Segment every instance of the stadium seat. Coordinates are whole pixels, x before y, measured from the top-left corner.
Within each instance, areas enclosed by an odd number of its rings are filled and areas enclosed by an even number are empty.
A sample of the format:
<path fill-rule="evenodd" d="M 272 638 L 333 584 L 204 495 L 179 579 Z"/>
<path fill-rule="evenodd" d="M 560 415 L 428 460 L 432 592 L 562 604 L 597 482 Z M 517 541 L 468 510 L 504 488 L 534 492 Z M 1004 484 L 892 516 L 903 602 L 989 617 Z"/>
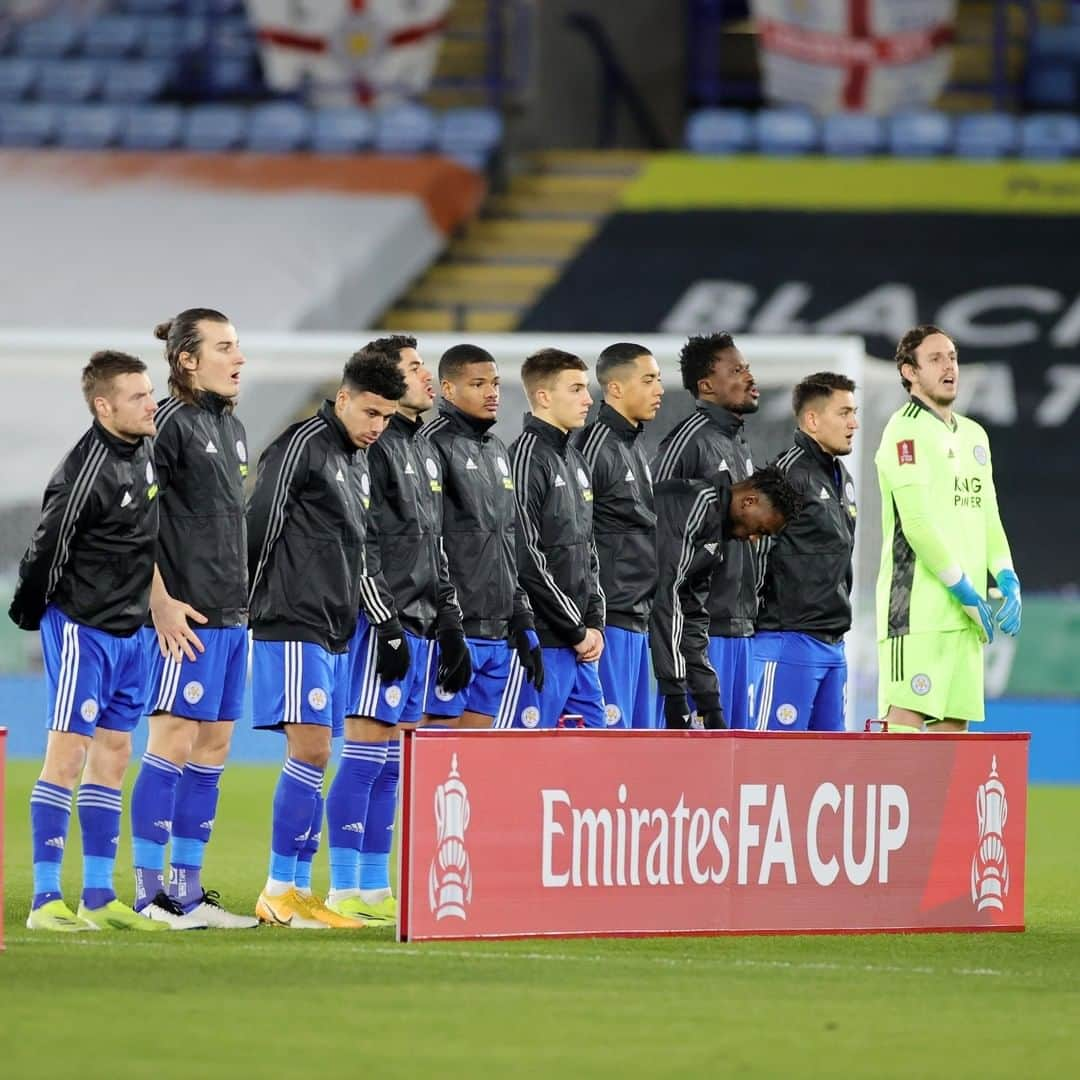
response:
<path fill-rule="evenodd" d="M 690 116 L 686 130 L 686 147 L 697 154 L 721 154 L 734 153 L 748 150 L 752 142 L 753 132 L 750 116 L 742 110 L 734 109 L 709 108 L 698 110 Z"/>
<path fill-rule="evenodd" d="M 880 118 L 871 115 L 850 113 L 837 113 L 825 117 L 822 126 L 823 149 L 827 154 L 839 156 L 862 156 L 879 153 L 883 146 L 885 137 L 884 126 Z"/>
<path fill-rule="evenodd" d="M 240 107 L 223 105 L 203 105 L 192 107 L 188 112 L 183 123 L 183 143 L 186 148 L 198 151 L 224 151 L 238 148 L 243 144 L 246 134 L 246 110 Z"/>
<path fill-rule="evenodd" d="M 135 17 L 120 15 L 107 15 L 96 19 L 87 24 L 82 39 L 82 53 L 88 57 L 109 58 L 121 58 L 133 55 L 140 49 L 143 27 L 142 21 Z"/>
<path fill-rule="evenodd" d="M 1080 61 L 1080 24 L 1074 23 L 1070 25 L 1040 25 L 1031 39 L 1030 54 L 1036 62 L 1047 58 Z"/>
<path fill-rule="evenodd" d="M 165 15 L 144 19 L 141 47 L 142 55 L 151 58 L 175 58 L 181 56 L 194 57 L 207 49 L 209 38 L 208 24 L 204 18 L 184 18 Z"/>
<path fill-rule="evenodd" d="M 402 104 L 378 111 L 375 116 L 374 146 L 379 152 L 392 154 L 396 153 L 407 154 L 428 150 L 434 143 L 436 135 L 436 120 L 430 109 L 414 104 Z"/>
<path fill-rule="evenodd" d="M 62 147 L 82 149 L 102 149 L 115 145 L 119 139 L 123 111 L 114 105 L 75 105 L 61 108 L 58 115 L 57 143 Z"/>
<path fill-rule="evenodd" d="M 301 105 L 289 103 L 270 103 L 253 107 L 249 116 L 246 149 L 257 152 L 284 153 L 305 149 L 310 141 L 312 122 L 310 112 Z"/>
<path fill-rule="evenodd" d="M 105 101 L 118 102 L 147 103 L 158 99 L 169 89 L 172 79 L 173 66 L 168 60 L 115 62 L 107 67 L 101 95 Z"/>
<path fill-rule="evenodd" d="M 124 9 L 130 13 L 152 15 L 172 14 L 178 12 L 185 7 L 184 0 L 124 0 L 123 5 Z"/>
<path fill-rule="evenodd" d="M 1020 153 L 1024 158 L 1039 159 L 1058 159 L 1070 157 L 1080 153 L 1080 116 L 1065 114 L 1033 114 L 1022 118 L 1020 125 Z"/>
<path fill-rule="evenodd" d="M 22 58 L 7 58 L 0 61 L 0 101 L 7 102 L 21 100 L 30 96 L 37 79 L 37 65 L 34 61 Z"/>
<path fill-rule="evenodd" d="M 194 88 L 200 97 L 211 100 L 230 98 L 261 96 L 262 87 L 258 77 L 258 71 L 253 54 L 247 57 L 237 56 L 220 56 L 212 55 L 207 58 L 200 78 Z"/>
<path fill-rule="evenodd" d="M 1018 140 L 1018 126 L 1015 118 L 1008 114 L 987 112 L 961 115 L 955 123 L 954 153 L 961 158 L 996 159 L 1015 152 Z"/>
<path fill-rule="evenodd" d="M 893 155 L 905 157 L 934 157 L 952 150 L 952 128 L 950 118 L 942 113 L 931 111 L 913 111 L 893 115 L 887 119 L 888 145 Z"/>
<path fill-rule="evenodd" d="M 60 58 L 71 54 L 76 51 L 81 39 L 81 23 L 73 18 L 57 16 L 27 22 L 18 32 L 15 43 L 17 52 L 23 56 L 45 58 Z"/>
<path fill-rule="evenodd" d="M 1025 85 L 1025 93 L 1027 102 L 1032 105 L 1045 108 L 1074 108 L 1078 102 L 1078 88 L 1077 67 L 1065 63 L 1040 64 L 1029 69 Z"/>
<path fill-rule="evenodd" d="M 244 18 L 218 18 L 212 25 L 212 32 L 210 36 L 210 48 L 215 57 L 222 58 L 226 57 L 248 59 L 252 57 L 256 50 L 256 43 L 250 24 Z"/>
<path fill-rule="evenodd" d="M 448 110 L 439 118 L 436 139 L 436 147 L 440 152 L 465 164 L 469 167 L 482 169 L 486 167 L 502 139 L 503 127 L 501 118 L 495 110 L 484 108 L 458 108 Z"/>
<path fill-rule="evenodd" d="M 122 146 L 129 149 L 154 151 L 174 148 L 182 142 L 184 123 L 184 110 L 178 105 L 132 106 L 123 117 L 119 139 Z"/>
<path fill-rule="evenodd" d="M 754 132 L 757 149 L 764 154 L 782 156 L 806 154 L 816 149 L 819 141 L 818 123 L 811 114 L 797 109 L 778 109 L 762 109 L 754 119 Z"/>
<path fill-rule="evenodd" d="M 103 82 L 103 68 L 98 62 L 77 60 L 43 62 L 40 67 L 36 93 L 40 100 L 77 103 L 89 101 L 98 95 Z"/>
<path fill-rule="evenodd" d="M 0 113 L 0 140 L 5 146 L 28 147 L 39 147 L 48 145 L 54 140 L 57 128 L 57 111 L 55 106 L 38 103 L 5 106 Z"/>
<path fill-rule="evenodd" d="M 314 110 L 311 138 L 311 150 L 322 153 L 353 153 L 366 149 L 373 140 L 374 124 L 369 112 L 359 107 L 328 107 Z"/>

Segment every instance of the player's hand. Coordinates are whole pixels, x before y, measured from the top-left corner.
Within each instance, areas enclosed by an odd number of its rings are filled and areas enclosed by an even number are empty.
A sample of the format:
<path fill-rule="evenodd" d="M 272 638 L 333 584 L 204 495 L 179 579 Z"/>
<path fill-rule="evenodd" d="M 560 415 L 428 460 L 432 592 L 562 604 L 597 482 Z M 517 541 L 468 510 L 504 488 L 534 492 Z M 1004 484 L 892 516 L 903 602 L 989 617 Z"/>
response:
<path fill-rule="evenodd" d="M 463 630 L 455 627 L 442 630 L 438 632 L 439 656 L 439 664 L 437 674 L 437 685 L 447 692 L 453 694 L 461 693 L 469 684 L 472 677 L 472 661 Z"/>
<path fill-rule="evenodd" d="M 512 632 L 512 643 L 522 668 L 525 672 L 528 682 L 532 684 L 537 692 L 542 692 L 545 676 L 543 658 L 543 651 L 536 633 L 532 627 L 521 627 Z"/>
<path fill-rule="evenodd" d="M 605 642 L 602 632 L 594 628 L 586 628 L 585 638 L 574 647 L 577 654 L 578 662 L 587 663 L 597 661 L 603 651 Z"/>
<path fill-rule="evenodd" d="M 1021 612 L 1022 606 L 1020 582 L 1014 570 L 1010 569 L 1004 569 L 997 575 L 996 582 L 1004 597 L 1004 601 L 998 610 L 995 617 L 997 623 L 1003 632 L 1010 636 L 1015 636 L 1019 633 L 1021 626 Z"/>
<path fill-rule="evenodd" d="M 664 696 L 663 709 L 664 709 L 665 725 L 668 730 L 689 730 L 691 722 L 691 711 L 685 694 L 670 694 Z"/>
<path fill-rule="evenodd" d="M 209 620 L 190 605 L 166 594 L 151 606 L 152 621 L 157 634 L 158 644 L 162 657 L 180 663 L 185 658 L 193 662 L 196 658 L 196 649 L 200 654 L 206 650 L 188 620 L 203 625 Z"/>
<path fill-rule="evenodd" d="M 987 601 L 978 595 L 969 578 L 964 574 L 956 584 L 949 586 L 948 590 L 963 608 L 968 617 L 974 622 L 984 643 L 992 642 L 994 635 L 994 625 L 992 609 Z"/>
<path fill-rule="evenodd" d="M 375 667 L 377 675 L 383 680 L 389 682 L 397 682 L 404 678 L 408 672 L 411 660 L 409 644 L 397 619 L 393 619 L 376 627 L 376 650 Z"/>

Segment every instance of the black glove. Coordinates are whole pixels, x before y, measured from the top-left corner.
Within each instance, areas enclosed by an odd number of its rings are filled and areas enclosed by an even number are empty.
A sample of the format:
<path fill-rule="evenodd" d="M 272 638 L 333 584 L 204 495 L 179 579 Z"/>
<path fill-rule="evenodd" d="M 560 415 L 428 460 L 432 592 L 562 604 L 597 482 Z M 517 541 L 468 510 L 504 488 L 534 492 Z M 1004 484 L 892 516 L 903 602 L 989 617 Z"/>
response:
<path fill-rule="evenodd" d="M 533 685 L 537 692 L 542 692 L 545 677 L 542 648 L 535 630 L 531 627 L 523 627 L 512 632 L 512 644 L 522 668 L 525 672 L 527 680 Z"/>
<path fill-rule="evenodd" d="M 665 725 L 668 730 L 690 730 L 691 714 L 685 694 L 670 694 L 664 696 L 664 707 Z"/>
<path fill-rule="evenodd" d="M 400 681 L 408 672 L 411 659 L 409 646 L 398 620 L 393 619 L 376 627 L 376 672 L 381 679 L 390 682 Z"/>
<path fill-rule="evenodd" d="M 722 730 L 727 728 L 718 694 L 695 694 L 696 711 L 702 722 L 704 729 L 709 730 Z"/>
<path fill-rule="evenodd" d="M 455 627 L 438 631 L 439 663 L 437 674 L 437 685 L 448 693 L 455 694 L 460 692 L 468 686 L 472 677 L 472 666 L 471 657 L 463 630 Z"/>

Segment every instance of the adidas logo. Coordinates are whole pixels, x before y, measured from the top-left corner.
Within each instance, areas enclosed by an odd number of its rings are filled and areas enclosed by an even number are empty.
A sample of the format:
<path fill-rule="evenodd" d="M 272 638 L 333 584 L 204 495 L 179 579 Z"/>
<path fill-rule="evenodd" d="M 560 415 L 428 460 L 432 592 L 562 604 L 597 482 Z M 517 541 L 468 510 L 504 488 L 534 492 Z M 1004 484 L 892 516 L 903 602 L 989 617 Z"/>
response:
<path fill-rule="evenodd" d="M 719 545 L 715 542 L 711 542 L 703 545 L 706 551 L 711 555 L 715 555 Z"/>
<path fill-rule="evenodd" d="M 211 819 L 207 821 L 201 822 L 199 827 L 208 831 L 212 830 L 216 819 Z"/>
<path fill-rule="evenodd" d="M 415 475 L 415 471 L 412 466 L 411 463 L 407 463 L 404 472 L 405 475 Z"/>
<path fill-rule="evenodd" d="M 950 459 L 955 459 L 955 451 L 951 447 L 948 451 L 947 457 Z"/>
<path fill-rule="evenodd" d="M 45 840 L 45 846 L 56 848 L 63 850 L 65 846 L 65 838 L 62 836 L 54 836 L 56 837 L 51 837 Z"/>
<path fill-rule="evenodd" d="M 168 831 L 172 830 L 172 820 L 158 820 L 153 823 L 155 827 Z"/>
<path fill-rule="evenodd" d="M 336 481 L 343 483 L 345 482 L 345 478 L 342 472 L 339 467 L 336 473 Z"/>
<path fill-rule="evenodd" d="M 305 842 L 309 839 L 310 833 L 310 829 L 301 834 L 295 837 L 294 842 L 300 843 Z"/>
<path fill-rule="evenodd" d="M 556 476 L 554 484 L 555 487 L 566 487 L 565 481 L 564 481 L 561 476 Z"/>
<path fill-rule="evenodd" d="M 111 838 L 111 844 L 116 845 L 118 845 L 119 840 L 119 836 L 115 836 Z"/>
<path fill-rule="evenodd" d="M 342 830 L 357 833 L 364 833 L 364 824 L 361 822 L 353 822 L 342 826 Z"/>
<path fill-rule="evenodd" d="M 207 453 L 217 454 L 218 451 L 212 440 L 208 440 L 205 449 Z"/>
<path fill-rule="evenodd" d="M 628 482 L 634 482 L 634 476 L 632 470 L 628 468 L 626 475 L 624 479 Z"/>
<path fill-rule="evenodd" d="M 130 491 L 125 491 L 122 499 L 120 504 L 121 508 L 124 508 L 131 504 L 133 501 Z"/>
<path fill-rule="evenodd" d="M 830 497 L 828 490 L 823 486 L 822 486 L 819 497 L 822 500 L 828 500 Z"/>
<path fill-rule="evenodd" d="M 467 460 L 466 467 L 467 470 L 476 470 L 479 468 L 471 458 Z"/>
<path fill-rule="evenodd" d="M 722 459 L 717 468 L 717 472 L 724 471 L 729 471 L 729 467 L 725 460 Z"/>

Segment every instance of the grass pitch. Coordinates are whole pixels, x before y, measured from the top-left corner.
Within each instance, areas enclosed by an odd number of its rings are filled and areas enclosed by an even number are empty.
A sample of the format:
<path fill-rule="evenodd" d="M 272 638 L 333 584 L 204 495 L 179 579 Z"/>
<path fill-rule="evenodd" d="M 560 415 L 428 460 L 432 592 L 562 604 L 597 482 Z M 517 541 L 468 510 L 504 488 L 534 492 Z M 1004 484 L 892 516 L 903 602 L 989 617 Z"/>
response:
<path fill-rule="evenodd" d="M 397 945 L 390 930 L 315 934 L 268 929 L 145 936 L 106 934 L 42 936 L 23 929 L 31 892 L 27 807 L 37 763 L 8 763 L 5 856 L 7 951 L 0 954 L 0 1074 L 6 1077 L 130 1077 L 363 1076 L 372 1078 L 446 1076 L 658 1077 L 715 1075 L 1019 1077 L 1080 1075 L 1080 871 L 1075 823 L 1080 819 L 1080 788 L 1035 788 L 1030 799 L 1026 934 L 986 934 L 589 940 Z M 204 880 L 234 909 L 250 910 L 265 875 L 269 812 L 276 768 L 229 766 Z M 65 859 L 65 897 L 77 904 L 80 858 L 77 824 Z M 130 900 L 129 844 L 123 840 L 118 861 L 121 896 Z M 325 887 L 325 855 L 316 860 L 316 888 Z"/>

